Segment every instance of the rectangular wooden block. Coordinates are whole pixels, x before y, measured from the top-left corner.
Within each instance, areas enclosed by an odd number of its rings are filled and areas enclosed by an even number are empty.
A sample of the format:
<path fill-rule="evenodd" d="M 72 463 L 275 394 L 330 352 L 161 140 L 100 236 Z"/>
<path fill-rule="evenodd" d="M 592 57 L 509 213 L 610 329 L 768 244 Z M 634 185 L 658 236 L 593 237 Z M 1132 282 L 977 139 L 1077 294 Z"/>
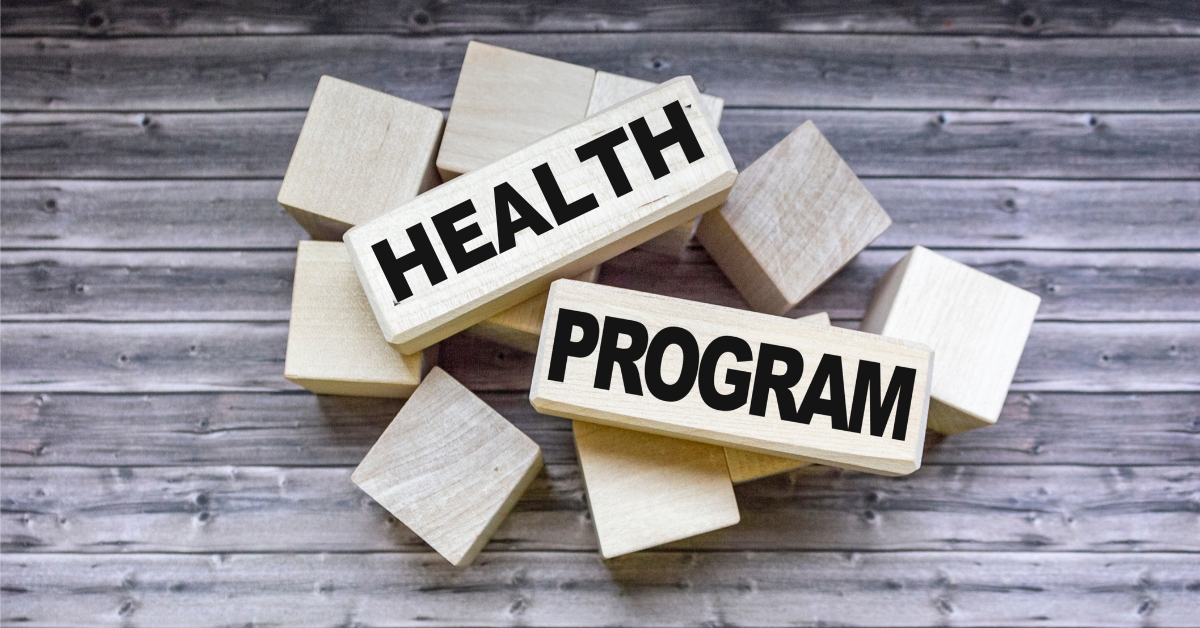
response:
<path fill-rule="evenodd" d="M 811 121 L 804 123 L 752 164 L 740 176 L 724 206 L 703 216 L 695 235 L 754 311 L 783 315 L 855 257 L 892 223 L 888 216 Z"/>
<path fill-rule="evenodd" d="M 347 229 L 396 207 L 439 183 L 434 163 L 443 129 L 443 117 L 440 111 L 328 76 L 322 76 L 319 82 L 278 195 L 278 201 L 315 239 L 339 240 Z"/>
<path fill-rule="evenodd" d="M 403 407 L 351 476 L 351 480 L 455 566 L 470 565 L 542 467 L 541 449 L 503 417 L 442 370 L 435 368 Z"/>
<path fill-rule="evenodd" d="M 450 110 L 445 133 L 437 158 L 437 168 L 445 180 L 476 170 L 512 153 L 554 132 L 577 123 L 585 117 L 596 70 L 471 40 L 468 46 Z"/>
<path fill-rule="evenodd" d="M 588 106 L 587 116 L 593 115 L 655 87 L 655 83 L 601 71 L 597 71 Z M 664 233 L 640 245 L 638 249 L 674 256 L 680 255 L 690 242 L 697 223 L 697 218 L 684 222 Z M 714 128 L 718 128 L 723 111 L 724 99 L 701 93 L 700 98 L 703 109 L 709 116 Z"/>
<path fill-rule="evenodd" d="M 740 518 L 722 447 L 580 421 L 575 421 L 573 427 L 578 456 L 602 556 L 606 559 L 668 543 L 736 524 Z"/>
<path fill-rule="evenodd" d="M 344 245 L 336 242 L 300 241 L 298 248 L 285 365 L 285 378 L 317 394 L 404 398 L 412 393 L 437 357 L 437 346 L 426 351 L 405 355 L 383 339 Z"/>
<path fill-rule="evenodd" d="M 919 246 L 913 249 L 886 273 L 877 286 L 861 326 L 863 331 L 923 343 L 933 348 L 937 355 L 937 372 L 931 383 L 931 402 L 928 421 L 929 428 L 942 434 L 952 434 L 994 424 L 998 419 L 1040 303 L 1038 296 Z"/>
<path fill-rule="evenodd" d="M 737 172 L 721 138 L 701 110 L 698 93 L 689 77 L 682 77 L 563 130 L 494 163 L 439 186 L 398 209 L 348 231 L 344 239 L 385 338 L 405 352 L 415 352 L 544 291 L 553 280 L 576 275 L 723 202 Z"/>
<path fill-rule="evenodd" d="M 933 354 L 920 344 L 849 330 L 783 322 L 778 317 L 564 279 L 552 286 L 530 394 L 531 404 L 541 413 L 888 475 L 908 474 L 920 467 Z"/>
<path fill-rule="evenodd" d="M 466 329 L 467 333 L 525 351 L 533 353 L 537 350 L 548 293 L 543 292 Z M 572 278 L 577 281 L 594 282 L 598 279 L 600 267 L 598 266 Z"/>
<path fill-rule="evenodd" d="M 730 448 L 725 448 L 725 454 L 730 478 L 734 484 L 739 484 L 794 470 L 812 464 L 808 462 L 749 451 Z M 798 323 L 822 326 L 830 326 L 830 319 L 827 313 L 819 313 L 794 320 Z"/>

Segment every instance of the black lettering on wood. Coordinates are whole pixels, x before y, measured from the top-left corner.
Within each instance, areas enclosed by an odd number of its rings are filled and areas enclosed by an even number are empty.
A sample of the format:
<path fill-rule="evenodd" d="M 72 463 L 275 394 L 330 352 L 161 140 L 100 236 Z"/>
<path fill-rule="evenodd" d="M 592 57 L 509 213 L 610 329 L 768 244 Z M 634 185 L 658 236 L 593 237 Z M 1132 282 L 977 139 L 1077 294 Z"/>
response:
<path fill-rule="evenodd" d="M 821 414 L 830 416 L 834 425 L 846 424 L 846 407 L 844 381 L 841 356 L 825 354 L 819 363 L 795 418 L 788 420 L 809 424 L 814 414 Z M 830 398 L 826 399 L 821 396 L 827 383 L 830 390 Z"/>
<path fill-rule="evenodd" d="M 420 266 L 424 269 L 431 285 L 436 285 L 447 278 L 439 259 L 422 224 L 418 223 L 405 231 L 414 247 L 413 251 L 397 258 L 386 239 L 372 245 L 372 249 L 393 293 L 395 303 L 398 303 L 414 295 L 405 276 L 406 272 Z"/>
<path fill-rule="evenodd" d="M 692 163 L 704 157 L 703 151 L 679 101 L 675 101 L 663 107 L 671 128 L 658 135 L 653 135 L 644 117 L 632 121 L 629 126 L 649 169 L 656 180 L 669 174 L 669 169 L 661 152 L 673 144 L 679 144 L 683 150 L 688 162 Z"/>
<path fill-rule="evenodd" d="M 560 226 L 598 207 L 598 202 L 593 194 L 589 194 L 570 203 L 567 202 L 555 177 L 547 162 L 534 168 L 533 172 L 545 199 L 556 222 Z"/>
<path fill-rule="evenodd" d="M 870 432 L 872 436 L 882 437 L 893 408 L 897 411 L 893 426 L 892 440 L 905 440 L 909 413 L 916 375 L 915 369 L 904 367 L 894 367 L 886 394 L 880 400 L 881 380 L 880 363 L 860 359 L 857 373 L 852 405 L 848 426 L 834 422 L 833 428 L 857 433 L 861 433 L 865 410 L 870 410 Z M 867 406 L 868 393 L 871 405 Z"/>
<path fill-rule="evenodd" d="M 663 401 L 673 402 L 683 399 L 691 390 L 695 383 L 700 356 L 697 341 L 689 331 L 679 327 L 666 327 L 655 334 L 646 352 L 645 371 L 646 387 L 653 396 Z M 662 362 L 666 349 L 672 345 L 679 346 L 683 354 L 682 367 L 678 378 L 673 384 L 667 384 L 662 377 Z"/>
<path fill-rule="evenodd" d="M 506 182 L 494 187 L 494 196 L 497 228 L 498 250 L 502 253 L 515 247 L 515 234 L 526 228 L 531 229 L 535 234 L 540 235 L 552 229 L 552 225 L 525 199 L 510 184 Z M 510 208 L 518 213 L 516 221 L 512 220 Z"/>
<path fill-rule="evenodd" d="M 794 398 L 790 389 L 800 381 L 804 367 L 804 360 L 799 351 L 789 347 L 762 343 L 759 350 L 759 356 L 756 367 L 749 411 L 752 415 L 765 416 L 769 392 L 774 390 L 779 414 L 783 420 L 795 421 L 796 409 Z M 782 362 L 785 366 L 784 372 L 780 374 L 773 373 L 775 362 Z"/>
<path fill-rule="evenodd" d="M 576 149 L 577 156 L 582 163 L 594 157 L 598 159 L 618 199 L 633 190 L 614 148 L 628 140 L 624 128 L 619 128 L 604 135 L 590 141 Z"/>
<path fill-rule="evenodd" d="M 737 362 L 746 362 L 753 359 L 752 349 L 746 341 L 732 336 L 722 336 L 713 340 L 705 350 L 699 366 L 698 380 L 701 397 L 707 406 L 718 411 L 731 411 L 741 407 L 746 403 L 749 393 L 751 377 L 750 372 L 732 369 L 727 369 L 724 382 L 734 387 L 733 392 L 722 394 L 716 389 L 716 365 L 723 354 L 732 354 Z"/>
<path fill-rule="evenodd" d="M 566 365 L 569 357 L 586 357 L 595 350 L 599 335 L 599 323 L 594 315 L 584 312 L 561 308 L 557 318 L 554 344 L 552 348 L 548 378 L 553 381 L 564 382 Z M 582 337 L 577 341 L 571 341 L 574 328 L 582 329 Z"/>
<path fill-rule="evenodd" d="M 619 365 L 626 394 L 642 395 L 641 379 L 636 362 L 646 351 L 648 339 L 648 331 L 644 325 L 636 321 L 605 316 L 593 387 L 599 389 L 609 390 L 614 366 Z M 622 348 L 618 347 L 619 336 L 630 337 L 630 346 Z"/>
<path fill-rule="evenodd" d="M 476 210 L 471 200 L 467 200 L 437 214 L 431 219 L 449 256 L 456 271 L 461 273 L 497 255 L 496 251 L 491 242 L 487 242 L 472 250 L 466 250 L 465 245 L 472 240 L 483 235 L 478 223 L 473 222 L 457 230 L 453 224 L 475 214 Z"/>

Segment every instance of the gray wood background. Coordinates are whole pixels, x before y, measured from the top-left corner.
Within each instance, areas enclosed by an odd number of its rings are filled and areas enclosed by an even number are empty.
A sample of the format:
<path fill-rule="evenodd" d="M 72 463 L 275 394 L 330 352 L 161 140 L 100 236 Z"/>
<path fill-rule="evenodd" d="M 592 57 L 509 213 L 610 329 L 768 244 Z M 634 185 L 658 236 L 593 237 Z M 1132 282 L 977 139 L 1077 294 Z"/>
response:
<path fill-rule="evenodd" d="M 1200 5 L 1190 0 L 821 1 L 750 4 L 713 0 L 690 6 L 636 2 L 261 2 L 158 3 L 141 0 L 13 1 L 0 8 L 2 307 L 0 501 L 0 615 L 5 626 L 85 627 L 568 625 L 709 626 L 1200 625 Z M 828 311 L 841 326 L 855 327 L 875 281 L 909 246 L 922 244 L 1041 295 L 1043 304 L 998 426 L 931 442 L 923 468 L 907 478 L 886 478 L 819 467 L 738 487 L 743 520 L 737 527 L 607 562 L 599 560 L 567 422 L 534 414 L 526 400 L 532 356 L 485 343 L 452 339 L 441 348 L 442 363 L 543 446 L 548 465 L 472 569 L 453 569 L 349 482 L 348 475 L 400 405 L 388 400 L 317 398 L 282 380 L 294 250 L 303 233 L 273 200 L 318 76 L 327 73 L 443 109 L 448 107 L 466 42 L 472 38 L 654 81 L 686 73 L 729 104 L 721 130 L 741 167 L 806 119 L 814 119 L 895 220 L 893 228 L 792 315 Z M 679 261 L 633 251 L 604 264 L 603 282 L 744 308 L 744 304 L 699 246 Z"/>

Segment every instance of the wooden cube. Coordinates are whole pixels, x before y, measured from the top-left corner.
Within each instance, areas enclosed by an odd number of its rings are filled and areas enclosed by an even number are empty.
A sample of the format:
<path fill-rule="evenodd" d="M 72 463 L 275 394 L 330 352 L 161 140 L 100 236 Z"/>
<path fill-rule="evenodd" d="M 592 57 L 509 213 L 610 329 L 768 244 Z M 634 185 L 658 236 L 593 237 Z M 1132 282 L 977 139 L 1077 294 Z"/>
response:
<path fill-rule="evenodd" d="M 695 236 L 755 311 L 783 315 L 850 261 L 889 226 L 892 221 L 811 121 L 804 123 L 747 168 L 739 177 L 724 206 L 703 216 Z"/>
<path fill-rule="evenodd" d="M 729 448 L 725 448 L 725 454 L 730 478 L 735 485 L 790 471 L 810 465 L 809 462 L 748 451 Z M 830 319 L 827 313 L 820 313 L 796 319 L 796 323 L 811 324 L 821 326 L 830 326 Z"/>
<path fill-rule="evenodd" d="M 351 480 L 455 566 L 469 565 L 475 558 L 543 466 L 539 447 L 488 405 L 439 368 L 434 368 L 393 420 L 351 476 Z"/>
<path fill-rule="evenodd" d="M 740 518 L 722 447 L 585 422 L 575 421 L 573 427 L 580 465 L 602 556 L 611 558 L 737 524 Z"/>
<path fill-rule="evenodd" d="M 588 117 L 653 88 L 656 84 L 648 81 L 626 77 L 598 70 L 592 89 L 587 112 Z M 691 241 L 698 219 L 692 219 L 680 224 L 666 232 L 640 245 L 638 249 L 674 256 L 679 256 Z M 719 127 L 724 105 L 724 100 L 715 96 L 700 94 L 701 103 L 705 111 L 709 116 L 714 128 Z"/>
<path fill-rule="evenodd" d="M 934 348 L 938 368 L 931 382 L 931 402 L 928 421 L 929 428 L 943 434 L 953 434 L 993 424 L 997 421 L 1040 303 L 1038 296 L 919 246 L 913 249 L 886 273 L 877 286 L 861 326 L 863 331 L 922 343 Z"/>
<path fill-rule="evenodd" d="M 317 240 L 339 240 L 347 229 L 399 206 L 439 183 L 434 163 L 443 129 L 443 117 L 440 111 L 328 76 L 322 76 L 319 82 L 278 195 L 278 201 Z"/>
<path fill-rule="evenodd" d="M 436 358 L 436 346 L 424 352 L 405 355 L 384 340 L 358 280 L 345 245 L 339 242 L 300 241 L 298 248 L 285 365 L 285 378 L 317 394 L 405 398 L 412 394 Z"/>
<path fill-rule="evenodd" d="M 698 92 L 689 77 L 682 77 L 561 131 L 496 162 L 445 183 L 397 209 L 348 231 L 344 239 L 385 338 L 410 354 L 545 291 L 553 280 L 578 274 L 722 203 L 737 173 L 722 140 L 701 109 Z"/>
<path fill-rule="evenodd" d="M 919 468 L 924 441 L 932 351 L 920 344 L 856 331 L 783 321 L 779 317 L 600 285 L 560 279 L 552 286 L 530 394 L 531 405 L 541 413 L 887 475 L 907 474 Z"/>
<path fill-rule="evenodd" d="M 531 353 L 536 353 L 539 341 L 548 292 L 543 292 L 466 329 L 467 333 Z M 578 281 L 595 282 L 599 276 L 600 267 L 594 267 L 572 278 Z"/>
<path fill-rule="evenodd" d="M 580 122 L 585 116 L 596 70 L 471 40 L 468 46 L 452 102 L 445 133 L 437 158 L 437 168 L 445 181 L 485 166 L 557 131 Z"/>

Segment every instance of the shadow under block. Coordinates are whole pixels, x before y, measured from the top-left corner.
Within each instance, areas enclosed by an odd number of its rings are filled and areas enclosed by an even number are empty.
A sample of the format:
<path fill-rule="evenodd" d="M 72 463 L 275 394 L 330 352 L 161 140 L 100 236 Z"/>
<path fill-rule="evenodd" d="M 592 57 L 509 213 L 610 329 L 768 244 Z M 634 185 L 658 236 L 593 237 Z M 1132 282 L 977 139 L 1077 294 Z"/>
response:
<path fill-rule="evenodd" d="M 720 136 L 702 112 L 691 77 L 682 77 L 543 139 L 507 157 L 434 188 L 405 205 L 349 231 L 343 236 L 385 339 L 406 352 L 417 351 L 545 291 L 553 280 L 578 274 L 724 202 L 738 173 Z"/>
<path fill-rule="evenodd" d="M 810 465 L 811 463 L 803 461 L 730 448 L 725 448 L 725 455 L 730 478 L 735 485 L 790 471 Z M 826 312 L 795 319 L 797 323 L 830 326 L 830 318 Z"/>
<path fill-rule="evenodd" d="M 316 240 L 339 240 L 347 229 L 397 207 L 439 183 L 434 163 L 443 129 L 443 117 L 440 111 L 328 76 L 322 76 L 319 82 L 278 195 L 278 201 Z"/>
<path fill-rule="evenodd" d="M 742 172 L 723 207 L 702 217 L 695 235 L 754 311 L 784 315 L 856 256 L 893 222 L 811 121 L 800 126 Z"/>
<path fill-rule="evenodd" d="M 913 249 L 881 278 L 861 325 L 863 331 L 926 344 L 936 351 L 937 369 L 932 379 L 928 428 L 943 434 L 953 434 L 994 424 L 998 419 L 1040 303 L 1038 296 L 919 246 Z"/>
<path fill-rule="evenodd" d="M 352 481 L 455 566 L 470 565 L 543 466 L 540 448 L 508 421 L 440 368 L 434 368 L 393 420 L 351 476 Z"/>
<path fill-rule="evenodd" d="M 586 115 L 590 116 L 636 96 L 656 86 L 653 82 L 626 77 L 597 70 Z M 666 255 L 679 256 L 691 241 L 697 220 L 693 218 L 644 243 L 636 248 Z M 703 109 L 709 116 L 714 128 L 718 128 L 723 111 L 724 99 L 701 93 L 700 98 Z"/>
<path fill-rule="evenodd" d="M 468 45 L 451 106 L 444 136 L 436 161 L 438 170 L 446 181 L 494 162 L 556 131 L 584 120 L 596 70 L 471 40 Z"/>
<path fill-rule="evenodd" d="M 551 287 L 542 342 L 536 360 L 529 399 L 540 413 L 887 475 L 909 474 L 921 465 L 933 352 L 916 343 L 843 329 L 784 321 L 778 317 L 605 286 L 561 279 Z"/>
<path fill-rule="evenodd" d="M 428 351 L 405 355 L 382 339 L 372 311 L 359 283 L 345 246 L 337 242 L 300 241 L 298 249 L 285 363 L 285 378 L 313 392 L 320 394 L 401 398 L 410 396 L 436 358 L 436 346 Z"/>
<path fill-rule="evenodd" d="M 573 428 L 580 466 L 597 535 L 601 554 L 606 559 L 668 543 L 736 524 L 740 518 L 722 447 L 590 423 L 575 421 Z"/>
<path fill-rule="evenodd" d="M 531 353 L 537 352 L 548 293 L 543 292 L 466 329 L 467 333 Z M 594 283 L 599 278 L 599 266 L 573 277 L 574 280 Z"/>

